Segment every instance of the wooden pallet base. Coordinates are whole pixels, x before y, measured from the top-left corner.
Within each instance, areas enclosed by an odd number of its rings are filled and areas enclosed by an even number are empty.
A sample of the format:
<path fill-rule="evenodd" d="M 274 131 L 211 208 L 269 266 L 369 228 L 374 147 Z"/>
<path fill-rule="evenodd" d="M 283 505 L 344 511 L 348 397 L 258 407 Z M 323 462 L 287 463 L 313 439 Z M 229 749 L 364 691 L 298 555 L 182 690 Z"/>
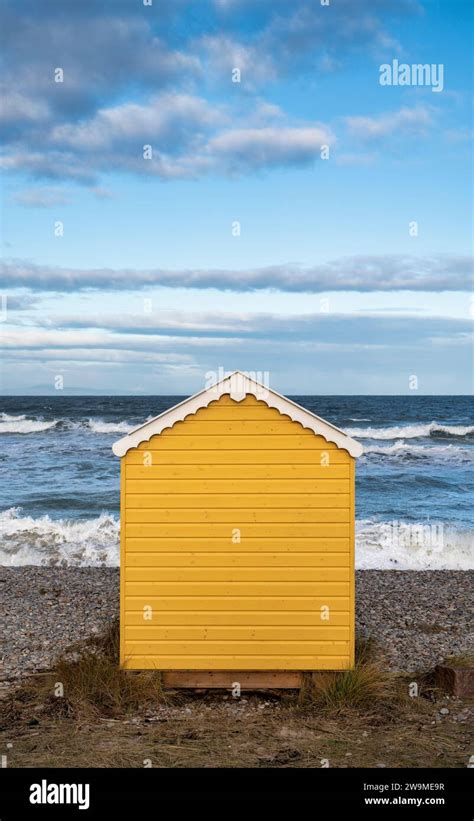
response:
<path fill-rule="evenodd" d="M 206 689 L 211 688 L 231 690 L 237 682 L 242 690 L 279 689 L 299 689 L 302 682 L 302 673 L 298 671 L 163 671 L 163 683 L 165 687 L 174 688 Z"/>

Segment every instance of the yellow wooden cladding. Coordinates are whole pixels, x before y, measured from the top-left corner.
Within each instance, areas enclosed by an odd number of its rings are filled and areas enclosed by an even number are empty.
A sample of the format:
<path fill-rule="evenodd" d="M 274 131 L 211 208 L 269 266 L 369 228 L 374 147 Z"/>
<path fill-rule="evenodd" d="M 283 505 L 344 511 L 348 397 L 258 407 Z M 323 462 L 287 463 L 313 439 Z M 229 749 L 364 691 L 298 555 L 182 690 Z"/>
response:
<path fill-rule="evenodd" d="M 262 596 L 254 594 L 234 596 L 225 594 L 211 596 L 207 595 L 198 596 L 186 594 L 180 591 L 181 595 L 157 595 L 150 590 L 146 594 L 134 595 L 127 589 L 127 595 L 123 597 L 124 605 L 124 611 L 132 610 L 141 612 L 144 625 L 146 625 L 145 612 L 148 608 L 158 611 L 163 610 L 189 610 L 193 611 L 208 610 L 229 610 L 274 611 L 279 616 L 281 611 L 287 610 L 320 611 L 319 616 L 321 622 L 325 607 L 332 611 L 349 611 L 350 603 L 350 595 L 329 595 L 327 591 L 324 595 L 301 596 Z"/>
<path fill-rule="evenodd" d="M 225 479 L 225 494 L 235 495 L 245 493 L 268 494 L 271 499 L 274 494 L 285 494 L 291 498 L 295 494 L 306 494 L 310 493 L 319 494 L 348 494 L 350 487 L 350 479 L 328 478 L 322 479 L 239 479 L 229 478 Z M 129 497 L 134 494 L 138 494 L 147 498 L 147 494 L 171 494 L 175 495 L 186 494 L 198 495 L 203 494 L 221 494 L 223 489 L 223 479 L 154 479 L 150 476 L 149 478 L 135 479 L 126 479 L 126 491 Z"/>
<path fill-rule="evenodd" d="M 282 416 L 277 420 L 271 421 L 238 420 L 224 421 L 213 419 L 206 421 L 197 420 L 196 416 L 190 417 L 184 421 L 176 423 L 173 427 L 164 431 L 161 435 L 166 436 L 170 434 L 174 437 L 190 437 L 197 438 L 209 436 L 213 437 L 238 436 L 245 436 L 248 443 L 248 437 L 266 435 L 288 435 L 288 425 L 293 423 Z M 298 436 L 314 439 L 314 433 L 308 429 L 299 425 Z M 253 444 L 251 439 L 249 444 Z"/>
<path fill-rule="evenodd" d="M 353 665 L 348 654 L 337 656 L 326 655 L 306 656 L 293 655 L 290 650 L 288 655 L 278 656 L 246 656 L 238 654 L 231 656 L 216 656 L 211 653 L 207 655 L 193 655 L 185 654 L 187 668 L 181 668 L 180 664 L 183 656 L 177 655 L 168 656 L 155 653 L 151 655 L 126 654 L 122 655 L 122 665 L 125 669 L 176 670 L 180 669 L 193 670 L 267 670 L 271 671 L 286 670 L 344 670 L 351 669 Z"/>
<path fill-rule="evenodd" d="M 159 610 L 159 620 L 154 619 L 146 624 L 154 625 L 159 621 L 160 626 L 173 626 L 202 627 L 209 628 L 215 626 L 231 627 L 240 626 L 255 628 L 256 620 L 259 628 L 269 626 L 278 629 L 294 626 L 302 627 L 328 625 L 322 628 L 330 631 L 336 627 L 348 627 L 350 637 L 350 619 L 348 611 L 332 609 L 330 623 L 321 620 L 321 613 L 316 611 L 310 612 L 302 610 L 258 611 L 235 609 L 231 610 Z M 127 628 L 137 626 L 142 630 L 144 625 L 143 614 L 141 610 L 129 610 L 126 612 Z"/>
<path fill-rule="evenodd" d="M 172 510 L 152 509 L 137 509 L 128 511 L 128 520 L 130 524 L 161 523 L 169 523 L 169 526 L 183 523 L 183 527 L 190 523 L 196 526 L 202 523 L 211 524 L 228 523 L 238 521 L 247 525 L 264 526 L 269 533 L 271 528 L 277 522 L 279 528 L 283 523 L 288 524 L 293 533 L 293 527 L 310 526 L 317 526 L 323 529 L 328 525 L 350 522 L 350 510 L 345 508 L 339 509 L 300 509 L 296 508 L 267 510 L 261 509 L 190 509 Z M 322 532 L 319 534 L 315 533 L 311 535 L 331 535 Z"/>
<path fill-rule="evenodd" d="M 155 437 L 127 453 L 127 465 L 132 466 L 182 466 L 205 465 L 260 466 L 275 465 L 275 470 L 278 471 L 277 465 L 286 465 L 309 464 L 315 467 L 329 467 L 333 465 L 347 465 L 347 452 L 339 450 L 333 450 L 334 446 L 327 442 L 325 449 L 321 444 L 321 440 L 316 448 L 309 450 L 302 449 L 280 448 L 276 450 L 262 448 L 255 451 L 248 442 L 246 448 L 240 451 L 222 449 L 213 451 L 207 449 L 204 442 L 202 450 L 186 451 L 170 448 L 158 450 L 155 440 L 162 437 Z"/>
<path fill-rule="evenodd" d="M 297 507 L 310 509 L 319 507 L 332 508 L 347 508 L 350 503 L 350 494 L 330 493 L 299 493 L 288 494 L 282 493 L 261 493 L 257 491 L 252 494 L 215 493 L 201 494 L 162 494 L 127 493 L 127 503 L 128 509 L 152 508 L 156 509 L 163 508 L 189 509 L 196 508 L 202 509 L 221 508 L 239 508 L 246 507 L 253 510 L 258 507 L 262 508 Z"/>
<path fill-rule="evenodd" d="M 255 575 L 265 567 L 265 584 L 271 589 L 271 582 L 296 582 L 349 581 L 349 569 L 338 567 L 319 567 L 315 568 L 287 566 L 283 567 L 274 567 L 253 565 L 246 567 L 235 568 L 224 565 L 204 568 L 188 567 L 150 567 L 146 566 L 136 567 L 127 567 L 125 573 L 126 582 L 146 581 L 161 582 L 228 582 L 246 582 L 255 583 Z"/>
<path fill-rule="evenodd" d="M 197 481 L 210 480 L 215 482 L 222 479 L 237 481 L 244 480 L 264 479 L 273 481 L 282 480 L 299 481 L 303 479 L 309 480 L 350 479 L 350 466 L 343 464 L 316 465 L 312 463 L 299 465 L 291 464 L 205 464 L 193 465 L 183 464 L 175 465 L 151 463 L 148 467 L 132 464 L 127 467 L 127 481 L 134 480 L 158 480 L 171 481 L 192 480 Z"/>
<path fill-rule="evenodd" d="M 222 539 L 211 537 L 209 539 L 197 537 L 194 539 L 185 537 L 181 538 L 152 537 L 136 538 L 128 536 L 127 541 L 128 551 L 132 552 L 136 550 L 156 553 L 173 551 L 177 552 L 193 550 L 194 552 L 207 551 L 223 552 L 229 556 L 237 556 L 242 555 L 244 551 L 234 554 L 229 551 L 230 538 Z M 290 533 L 287 537 L 259 538 L 244 537 L 246 550 L 255 553 L 259 553 L 278 550 L 284 552 L 308 551 L 312 553 L 319 551 L 326 553 L 329 549 L 333 552 L 341 551 L 348 552 L 349 542 L 348 538 L 329 537 L 323 538 L 315 538 L 307 537 L 291 539 Z M 133 532 L 133 526 L 129 526 L 127 533 Z"/>
<path fill-rule="evenodd" d="M 224 641 L 215 641 L 208 639 L 201 641 L 194 639 L 187 641 L 151 641 L 145 640 L 125 641 L 125 651 L 131 655 L 135 654 L 156 655 L 172 655 L 180 658 L 192 655 L 216 658 L 217 663 L 220 656 L 228 656 L 230 647 L 236 656 L 245 654 L 254 657 L 253 662 L 258 664 L 258 657 L 265 655 L 277 656 L 290 654 L 299 655 L 306 655 L 310 646 L 311 653 L 329 656 L 347 653 L 349 649 L 349 642 L 336 640 L 319 642 L 309 639 L 298 641 L 249 640 L 242 642 L 233 639 L 228 636 Z"/>
<path fill-rule="evenodd" d="M 131 626 L 126 627 L 125 638 L 127 643 L 141 641 L 146 633 L 146 641 L 181 641 L 185 640 L 200 641 L 273 641 L 317 641 L 326 640 L 329 627 L 313 626 L 260 626 L 256 628 L 252 626 L 201 626 L 191 625 L 177 626 L 147 627 L 144 631 L 142 626 Z M 341 627 L 331 627 L 331 639 L 348 641 L 350 632 L 349 626 Z"/>
<path fill-rule="evenodd" d="M 255 576 L 266 579 L 261 581 L 249 580 L 244 582 L 202 581 L 196 582 L 182 581 L 176 582 L 162 581 L 158 582 L 152 581 L 133 582 L 126 581 L 125 591 L 126 595 L 179 596 L 204 596 L 208 597 L 219 596 L 240 596 L 251 595 L 264 597 L 269 596 L 284 596 L 349 595 L 349 584 L 342 582 L 311 582 L 297 581 L 276 583 L 267 581 L 267 574 L 256 569 Z"/>
<path fill-rule="evenodd" d="M 319 460 L 316 456 L 314 462 L 326 459 L 325 454 L 332 454 L 335 446 L 329 442 L 322 446 L 320 438 L 315 436 L 311 431 L 304 429 L 297 423 L 289 421 L 287 425 L 297 425 L 297 432 L 291 433 L 287 428 L 287 433 L 275 435 L 235 433 L 236 434 L 214 435 L 210 433 L 206 435 L 195 435 L 191 432 L 173 437 L 174 428 L 164 430 L 159 436 L 152 437 L 149 441 L 143 443 L 136 449 L 140 452 L 149 451 L 172 451 L 176 450 L 207 451 L 214 448 L 218 450 L 239 451 L 242 447 L 246 450 L 252 451 L 256 448 L 262 448 L 266 450 L 299 450 L 308 449 L 320 454 Z M 211 410 L 211 407 L 198 412 L 199 414 Z M 249 461 L 252 463 L 252 454 Z"/>
<path fill-rule="evenodd" d="M 310 670 L 351 669 L 354 656 L 354 459 L 346 451 L 249 395 L 239 404 L 226 395 L 128 451 L 121 459 L 121 665 L 130 669 L 191 670 Z"/>
<path fill-rule="evenodd" d="M 137 568 L 200 568 L 204 567 L 215 568 L 245 568 L 254 567 L 283 568 L 287 569 L 315 567 L 319 568 L 326 567 L 349 567 L 349 559 L 347 547 L 341 553 L 333 552 L 329 553 L 299 552 L 292 550 L 276 552 L 257 552 L 251 549 L 247 552 L 230 553 L 229 551 L 219 552 L 202 551 L 198 552 L 177 552 L 175 544 L 175 550 L 155 552 L 152 541 L 150 553 L 145 551 L 130 553 L 127 557 L 127 566 L 126 571 Z"/>

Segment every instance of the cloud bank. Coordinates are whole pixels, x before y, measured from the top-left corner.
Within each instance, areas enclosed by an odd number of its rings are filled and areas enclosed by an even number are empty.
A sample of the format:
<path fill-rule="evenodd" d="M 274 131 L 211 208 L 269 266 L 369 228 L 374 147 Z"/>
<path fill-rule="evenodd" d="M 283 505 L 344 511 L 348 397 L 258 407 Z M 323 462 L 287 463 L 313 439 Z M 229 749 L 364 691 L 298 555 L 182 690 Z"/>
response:
<path fill-rule="evenodd" d="M 235 292 L 256 291 L 270 289 L 287 292 L 316 293 L 332 291 L 431 291 L 436 292 L 469 290 L 472 285 L 472 259 L 468 256 L 453 254 L 439 254 L 423 257 L 393 254 L 350 256 L 305 268 L 295 264 L 285 264 L 245 270 L 191 270 L 79 269 L 54 267 L 21 260 L 8 260 L 3 264 L 2 279 L 5 286 L 11 288 L 27 288 L 35 291 L 128 290 L 158 286 L 172 288 L 216 289 Z"/>
<path fill-rule="evenodd" d="M 283 111 L 275 121 L 275 104 L 256 105 L 261 93 L 279 80 L 310 73 L 313 78 L 336 69 L 352 53 L 398 53 L 399 47 L 387 30 L 393 16 L 417 13 L 416 0 L 371 0 L 370 8 L 360 3 L 355 14 L 353 0 L 339 0 L 328 8 L 309 0 L 262 2 L 199 0 L 200 15 L 196 15 L 196 3 L 189 0 L 161 0 L 147 8 L 137 0 L 69 2 L 65 13 L 64 0 L 21 0 L 4 0 L 0 9 L 3 55 L 2 105 L 0 120 L 4 148 L 0 166 L 7 172 L 20 172 L 38 180 L 66 180 L 85 185 L 97 185 L 101 175 L 113 172 L 153 176 L 163 180 L 196 178 L 211 173 L 234 175 L 280 167 L 307 165 L 318 159 L 321 145 L 333 145 L 336 139 L 330 127 L 316 118 L 301 123 Z M 371 127 L 366 118 L 349 118 L 348 127 L 357 134 Z M 153 146 L 153 158 L 147 162 L 142 157 L 144 143 Z M 417 117 L 407 112 L 400 124 L 413 127 Z M 241 72 L 238 88 L 230 79 L 235 68 Z M 391 125 L 382 123 L 372 127 L 381 132 Z M 63 71 L 62 82 L 56 82 L 56 69 Z"/>

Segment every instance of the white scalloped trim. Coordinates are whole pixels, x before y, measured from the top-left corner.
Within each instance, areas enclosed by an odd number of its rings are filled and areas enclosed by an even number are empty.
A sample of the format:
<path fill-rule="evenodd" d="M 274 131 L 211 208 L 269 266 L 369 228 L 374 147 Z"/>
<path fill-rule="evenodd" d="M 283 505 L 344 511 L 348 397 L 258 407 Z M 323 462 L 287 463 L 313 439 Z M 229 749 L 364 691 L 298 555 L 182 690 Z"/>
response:
<path fill-rule="evenodd" d="M 361 456 L 363 449 L 361 445 L 342 431 L 304 408 L 238 371 L 237 371 L 211 387 L 196 394 L 135 429 L 115 443 L 112 448 L 115 455 L 122 457 L 132 448 L 138 447 L 142 442 L 149 441 L 153 436 L 158 435 L 166 428 L 171 428 L 177 421 L 184 421 L 187 416 L 192 415 L 227 393 L 235 402 L 240 402 L 248 395 L 253 395 L 257 400 L 266 402 L 267 406 L 276 410 L 328 441 L 345 450 L 353 457 Z"/>

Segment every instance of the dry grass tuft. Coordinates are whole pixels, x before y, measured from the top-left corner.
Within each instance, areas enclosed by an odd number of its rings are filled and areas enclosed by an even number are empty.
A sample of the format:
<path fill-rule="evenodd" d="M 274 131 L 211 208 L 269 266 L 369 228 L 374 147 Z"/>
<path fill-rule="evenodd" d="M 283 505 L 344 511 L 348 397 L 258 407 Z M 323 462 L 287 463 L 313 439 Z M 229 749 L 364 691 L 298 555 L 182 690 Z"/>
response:
<path fill-rule="evenodd" d="M 151 758 L 154 767 L 321 767 L 321 759 L 328 758 L 332 767 L 467 767 L 471 750 L 467 716 L 460 722 L 454 715 L 453 701 L 439 700 L 437 693 L 421 688 L 421 698 L 408 698 L 409 682 L 421 680 L 412 673 L 402 676 L 388 675 L 371 642 L 358 641 L 356 670 L 346 672 L 321 674 L 313 687 L 312 676 L 307 676 L 304 709 L 296 708 L 294 694 L 274 697 L 247 694 L 238 704 L 226 693 L 215 692 L 205 695 L 184 694 L 165 701 L 158 672 L 120 671 L 118 664 L 118 632 L 116 624 L 86 645 L 73 647 L 50 673 L 38 674 L 14 688 L 0 704 L 0 744 L 12 743 L 8 767 L 143 767 L 145 759 Z M 64 684 L 64 698 L 54 696 L 56 682 Z M 450 714 L 441 719 L 440 705 L 449 703 Z M 461 702 L 455 710 L 464 710 Z"/>
<path fill-rule="evenodd" d="M 395 706 L 400 700 L 400 694 L 397 685 L 397 677 L 383 669 L 377 655 L 374 643 L 370 640 L 358 639 L 356 643 L 356 660 L 354 669 L 348 671 L 320 673 L 314 677 L 308 694 L 310 702 L 319 708 L 329 712 L 336 713 L 351 710 L 369 710 L 373 712 L 382 708 L 386 709 Z"/>
<path fill-rule="evenodd" d="M 465 653 L 457 655 L 446 657 L 444 660 L 443 664 L 447 666 L 452 667 L 474 668 L 474 653 Z"/>
<path fill-rule="evenodd" d="M 53 671 L 42 682 L 43 696 L 50 711 L 59 716 L 84 717 L 99 716 L 109 718 L 116 718 L 139 712 L 144 708 L 164 702 L 165 697 L 163 692 L 160 672 L 151 671 L 124 671 L 119 668 L 119 624 L 117 620 L 102 634 L 96 637 L 86 646 L 69 653 L 58 660 Z M 64 695 L 60 697 L 56 695 L 58 683 L 62 685 Z"/>

